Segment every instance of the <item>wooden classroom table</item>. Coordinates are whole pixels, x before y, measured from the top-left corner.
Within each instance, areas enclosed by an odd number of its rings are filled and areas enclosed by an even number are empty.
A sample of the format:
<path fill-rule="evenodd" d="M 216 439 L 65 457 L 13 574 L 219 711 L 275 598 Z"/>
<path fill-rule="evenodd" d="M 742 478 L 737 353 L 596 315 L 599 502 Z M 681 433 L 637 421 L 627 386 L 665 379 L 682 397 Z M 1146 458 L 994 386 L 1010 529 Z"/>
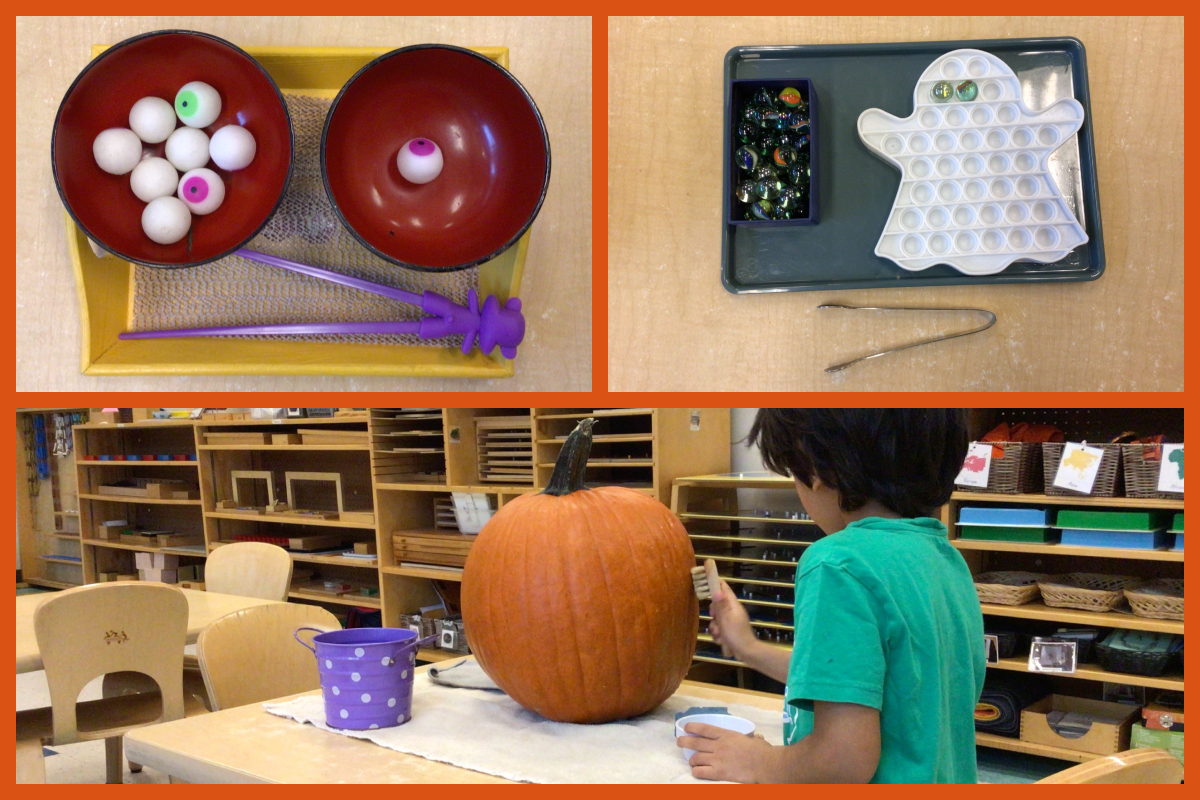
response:
<path fill-rule="evenodd" d="M 205 17 L 18 17 L 16 21 L 16 100 L 16 207 L 16 388 L 24 391 L 151 390 L 278 390 L 363 391 L 375 390 L 530 391 L 585 391 L 591 388 L 591 218 L 592 178 L 591 17 Z M 59 103 L 75 77 L 91 59 L 92 44 L 113 44 L 136 34 L 165 29 L 206 31 L 241 46 L 377 47 L 394 48 L 423 42 L 509 47 L 511 71 L 534 97 L 549 132 L 553 164 L 548 194 L 533 228 L 520 292 L 527 326 L 512 379 L 498 380 L 328 376 L 85 376 L 80 373 L 79 311 L 65 233 L 63 207 L 55 187 L 50 164 L 51 131 Z"/>
<path fill-rule="evenodd" d="M 247 608 L 279 602 L 275 601 L 195 590 L 181 589 L 188 601 L 189 611 L 187 642 L 194 643 L 202 630 L 214 621 L 228 614 Z M 16 670 L 17 674 L 42 670 L 43 666 L 34 631 L 34 612 L 38 604 L 55 595 L 51 594 L 30 594 L 16 597 Z"/>
<path fill-rule="evenodd" d="M 384 748 L 369 741 L 339 735 L 268 713 L 259 703 L 134 730 L 124 736 L 127 758 L 192 783 L 509 783 L 506 779 Z M 782 709 L 781 696 L 685 681 L 678 693 L 725 703 L 742 703 L 768 709 Z M 416 670 L 424 673 L 429 664 Z"/>
<path fill-rule="evenodd" d="M 961 16 L 841 19 L 805 16 L 609 19 L 609 352 L 609 389 L 622 391 L 773 390 L 1182 391 L 1184 375 L 1184 103 L 1164 101 L 1184 78 L 1183 18 L 988 18 Z M 1073 35 L 1085 44 L 1107 269 L 1095 282 L 732 295 L 720 281 L 723 102 L 723 58 L 733 46 L 956 40 Z M 816 311 L 817 305 L 830 302 L 870 306 L 986 307 L 1000 316 L 996 326 L 983 333 L 886 356 L 828 375 L 823 368 L 873 351 L 980 324 L 976 315 Z M 840 100 L 820 97 L 822 107 Z"/>

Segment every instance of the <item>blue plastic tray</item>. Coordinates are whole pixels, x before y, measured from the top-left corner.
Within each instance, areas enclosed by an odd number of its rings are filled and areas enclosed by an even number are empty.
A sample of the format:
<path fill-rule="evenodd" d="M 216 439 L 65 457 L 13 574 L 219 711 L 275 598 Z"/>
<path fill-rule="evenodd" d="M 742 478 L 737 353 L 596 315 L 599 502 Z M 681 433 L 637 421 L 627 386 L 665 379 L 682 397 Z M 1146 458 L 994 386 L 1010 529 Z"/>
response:
<path fill-rule="evenodd" d="M 1123 531 L 1101 531 L 1086 529 L 1064 529 L 1062 533 L 1061 544 L 1066 545 L 1088 546 L 1146 550 L 1160 549 L 1167 547 L 1171 536 L 1162 531 L 1139 532 Z"/>
<path fill-rule="evenodd" d="M 1052 511 L 1045 509 L 1022 508 L 972 507 L 962 507 L 959 512 L 959 522 L 972 524 L 995 525 L 1010 525 L 1030 527 L 1044 527 L 1052 524 Z"/>
<path fill-rule="evenodd" d="M 1095 280 L 1103 273 L 1105 263 L 1085 50 L 1079 39 L 1063 37 L 964 41 L 784 46 L 747 46 L 731 48 L 724 60 L 725 99 L 721 277 L 727 291 L 741 293 L 1077 281 Z M 948 51 L 969 47 L 990 52 L 1014 69 L 1028 104 L 1038 110 L 1063 97 L 1073 97 L 1085 107 L 1083 126 L 1052 155 L 1052 173 L 1064 197 L 1080 220 L 1090 240 L 1056 263 L 1016 262 L 997 275 L 970 277 L 945 264 L 912 273 L 873 253 L 899 187 L 900 172 L 870 153 L 857 137 L 857 117 L 867 108 L 878 108 L 903 118 L 913 113 L 913 88 L 927 65 Z M 732 154 L 738 144 L 731 121 L 733 83 L 738 80 L 781 81 L 807 79 L 821 102 L 821 115 L 811 135 L 822 143 L 812 162 L 814 196 L 820 195 L 820 223 L 801 226 L 750 226 L 729 224 L 734 174 Z"/>

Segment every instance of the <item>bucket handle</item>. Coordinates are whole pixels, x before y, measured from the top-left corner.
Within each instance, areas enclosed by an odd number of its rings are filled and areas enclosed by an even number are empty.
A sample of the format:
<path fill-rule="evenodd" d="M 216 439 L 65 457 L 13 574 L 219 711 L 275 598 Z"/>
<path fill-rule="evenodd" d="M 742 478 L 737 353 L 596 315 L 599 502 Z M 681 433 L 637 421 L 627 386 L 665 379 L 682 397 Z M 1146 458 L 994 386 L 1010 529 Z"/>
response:
<path fill-rule="evenodd" d="M 296 629 L 293 634 L 294 638 L 303 646 L 310 650 L 315 656 L 315 648 L 301 639 L 298 635 L 300 631 L 313 631 L 319 634 L 329 632 L 318 628 L 305 626 Z"/>
<path fill-rule="evenodd" d="M 434 642 L 438 637 L 436 634 L 422 639 L 418 638 L 412 642 L 412 646 L 413 646 L 419 649 Z M 394 658 L 389 660 L 388 666 L 393 666 L 397 663 Z"/>

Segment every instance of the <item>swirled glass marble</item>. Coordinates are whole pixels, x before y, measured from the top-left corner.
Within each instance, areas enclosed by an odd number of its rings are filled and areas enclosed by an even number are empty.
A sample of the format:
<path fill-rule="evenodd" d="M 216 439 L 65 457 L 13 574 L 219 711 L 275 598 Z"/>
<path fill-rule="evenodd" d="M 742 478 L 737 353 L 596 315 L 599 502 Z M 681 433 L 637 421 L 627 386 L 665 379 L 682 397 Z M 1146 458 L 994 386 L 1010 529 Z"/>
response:
<path fill-rule="evenodd" d="M 738 148 L 734 155 L 735 162 L 742 170 L 753 170 L 758 166 L 760 157 L 758 151 L 753 147 L 749 145 L 744 145 Z"/>
<path fill-rule="evenodd" d="M 959 101 L 969 102 L 975 100 L 978 94 L 978 86 L 973 80 L 965 80 L 957 85 L 954 90 L 955 96 Z"/>
<path fill-rule="evenodd" d="M 755 182 L 747 180 L 738 184 L 735 190 L 735 195 L 740 202 L 747 203 L 754 201 L 757 197 L 755 190 Z"/>
<path fill-rule="evenodd" d="M 932 87 L 930 92 L 931 98 L 934 102 L 942 103 L 949 102 L 954 96 L 954 87 L 947 81 L 938 81 Z"/>
<path fill-rule="evenodd" d="M 773 219 L 774 209 L 774 205 L 768 200 L 763 199 L 756 202 L 751 206 L 751 212 L 756 219 L 765 220 Z"/>
<path fill-rule="evenodd" d="M 797 154 L 795 148 L 788 145 L 781 145 L 772 151 L 773 160 L 777 167 L 788 167 L 797 161 Z"/>

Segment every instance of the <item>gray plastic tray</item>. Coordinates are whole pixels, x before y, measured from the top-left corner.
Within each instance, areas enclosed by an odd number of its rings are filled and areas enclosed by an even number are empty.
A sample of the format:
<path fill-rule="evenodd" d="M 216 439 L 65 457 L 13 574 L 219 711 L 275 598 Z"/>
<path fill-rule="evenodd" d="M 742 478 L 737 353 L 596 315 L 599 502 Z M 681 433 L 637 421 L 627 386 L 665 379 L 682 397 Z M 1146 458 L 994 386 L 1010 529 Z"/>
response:
<path fill-rule="evenodd" d="M 722 283 L 731 292 L 740 293 L 1095 280 L 1105 271 L 1085 50 L 1079 39 L 1059 38 L 800 46 L 735 47 L 724 57 L 725 130 L 722 220 L 728 220 L 732 174 L 731 92 L 732 80 L 808 79 L 821 99 L 819 169 L 813 168 L 821 199 L 820 223 L 803 227 L 739 226 L 722 224 Z M 912 273 L 873 253 L 888 216 L 900 182 L 900 172 L 869 152 L 857 135 L 856 122 L 863 109 L 880 108 L 902 118 L 912 114 L 913 86 L 929 63 L 947 51 L 969 47 L 990 52 L 1011 66 L 1021 83 L 1026 106 L 1038 111 L 1060 98 L 1073 97 L 1084 106 L 1084 124 L 1050 157 L 1050 172 L 1090 239 L 1055 264 L 1017 262 L 996 275 L 971 277 L 943 264 Z"/>

